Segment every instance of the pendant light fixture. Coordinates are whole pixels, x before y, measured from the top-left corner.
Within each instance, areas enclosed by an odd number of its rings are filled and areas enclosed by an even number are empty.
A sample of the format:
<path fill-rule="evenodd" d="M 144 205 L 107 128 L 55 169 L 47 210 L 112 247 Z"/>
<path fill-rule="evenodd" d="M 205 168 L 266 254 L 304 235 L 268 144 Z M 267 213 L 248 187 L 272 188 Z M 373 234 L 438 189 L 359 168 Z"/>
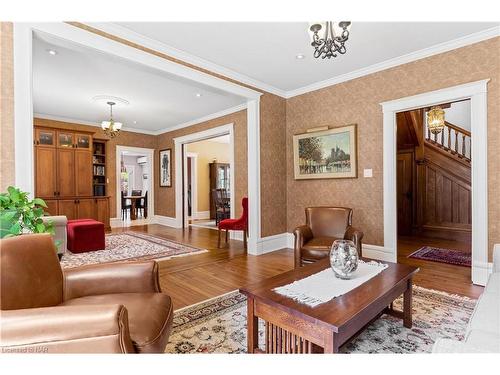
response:
<path fill-rule="evenodd" d="M 445 111 L 439 106 L 433 106 L 427 113 L 427 123 L 429 131 L 433 134 L 438 134 L 444 129 L 445 123 Z"/>
<path fill-rule="evenodd" d="M 106 103 L 110 106 L 110 119 L 107 121 L 102 121 L 101 126 L 106 135 L 107 135 L 112 138 L 116 137 L 120 131 L 122 127 L 122 123 L 118 122 L 115 122 L 113 118 L 113 106 L 117 103 L 113 102 L 110 101 Z"/>
<path fill-rule="evenodd" d="M 314 58 L 323 58 L 321 59 L 336 57 L 340 54 L 346 54 L 345 42 L 348 40 L 351 22 L 347 21 L 335 22 L 327 21 L 325 22 L 316 22 L 311 24 L 309 29 L 311 38 L 311 46 L 314 47 Z"/>

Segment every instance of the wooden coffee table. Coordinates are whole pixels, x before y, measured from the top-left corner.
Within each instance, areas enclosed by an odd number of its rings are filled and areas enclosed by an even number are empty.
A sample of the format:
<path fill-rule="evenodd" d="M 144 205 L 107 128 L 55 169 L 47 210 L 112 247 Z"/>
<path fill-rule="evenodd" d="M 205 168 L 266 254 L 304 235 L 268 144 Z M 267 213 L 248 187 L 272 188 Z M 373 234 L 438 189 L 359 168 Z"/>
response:
<path fill-rule="evenodd" d="M 314 352 L 337 353 L 342 345 L 353 339 L 368 325 L 385 312 L 403 318 L 403 325 L 410 329 L 412 325 L 412 277 L 420 269 L 412 266 L 386 262 L 389 267 L 365 283 L 345 294 L 313 308 L 271 291 L 276 287 L 286 285 L 294 281 L 302 279 L 330 267 L 329 260 L 327 259 L 282 274 L 242 288 L 239 291 L 247 296 L 248 322 L 247 342 L 249 353 L 263 352 L 268 353 L 310 353 Z M 265 320 L 265 352 L 258 348 L 258 318 Z M 397 311 L 392 308 L 392 302 L 403 294 L 403 311 Z"/>

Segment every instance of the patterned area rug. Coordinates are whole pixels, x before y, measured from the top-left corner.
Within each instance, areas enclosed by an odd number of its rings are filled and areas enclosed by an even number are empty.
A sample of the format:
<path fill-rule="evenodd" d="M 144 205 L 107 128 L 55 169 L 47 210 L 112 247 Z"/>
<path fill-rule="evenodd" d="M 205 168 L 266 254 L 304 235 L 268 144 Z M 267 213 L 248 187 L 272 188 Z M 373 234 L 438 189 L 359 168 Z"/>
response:
<path fill-rule="evenodd" d="M 463 339 L 467 324 L 473 310 L 476 301 L 466 298 L 430 290 L 415 286 L 413 290 L 413 329 L 403 327 L 402 320 L 385 314 L 373 323 L 353 341 L 340 349 L 345 353 L 429 353 L 435 340 L 440 336 L 459 340 Z M 166 353 L 246 353 L 246 297 L 236 291 L 223 296 L 182 309 L 175 312 L 172 334 L 166 349 Z M 263 348 L 264 330 L 264 323 L 259 319 L 259 338 L 261 348 Z M 395 307 L 401 309 L 402 298 L 395 301 Z"/>
<path fill-rule="evenodd" d="M 131 232 L 114 233 L 106 235 L 106 249 L 101 250 L 75 254 L 68 251 L 62 258 L 60 263 L 63 269 L 71 268 L 85 265 L 123 261 L 130 261 L 156 259 L 156 260 L 189 255 L 200 254 L 208 250 L 193 247 L 154 236 L 142 233 L 129 231 Z"/>
<path fill-rule="evenodd" d="M 409 255 L 408 258 L 413 258 L 444 263 L 458 265 L 467 267 L 471 267 L 471 252 L 467 253 L 462 251 L 451 249 L 439 248 L 428 246 L 424 246 L 416 251 Z"/>

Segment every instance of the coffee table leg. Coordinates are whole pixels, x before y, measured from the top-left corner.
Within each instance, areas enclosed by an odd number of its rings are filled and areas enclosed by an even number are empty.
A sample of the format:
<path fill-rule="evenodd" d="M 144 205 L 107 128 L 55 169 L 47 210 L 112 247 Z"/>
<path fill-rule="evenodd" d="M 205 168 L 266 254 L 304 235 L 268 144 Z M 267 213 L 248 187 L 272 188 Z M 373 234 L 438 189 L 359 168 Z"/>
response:
<path fill-rule="evenodd" d="M 410 279 L 407 283 L 407 288 L 403 296 L 403 323 L 404 327 L 409 328 L 413 327 L 412 326 L 412 280 Z"/>
<path fill-rule="evenodd" d="M 332 332 L 333 333 L 330 333 L 328 337 L 325 341 L 324 353 L 327 354 L 339 353 L 338 352 L 338 347 L 336 344 L 336 334 Z"/>
<path fill-rule="evenodd" d="M 252 297 L 248 297 L 247 302 L 247 341 L 248 353 L 255 353 L 255 350 L 258 349 L 258 318 L 254 314 L 254 300 Z"/>

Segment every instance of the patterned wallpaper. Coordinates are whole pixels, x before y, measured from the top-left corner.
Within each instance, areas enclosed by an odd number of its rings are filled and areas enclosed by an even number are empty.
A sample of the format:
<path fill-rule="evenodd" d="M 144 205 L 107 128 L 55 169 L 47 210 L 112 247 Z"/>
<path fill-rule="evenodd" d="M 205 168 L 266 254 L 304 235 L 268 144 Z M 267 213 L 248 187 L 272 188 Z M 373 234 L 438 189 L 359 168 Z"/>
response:
<path fill-rule="evenodd" d="M 489 78 L 488 89 L 488 130 L 489 244 L 490 255 L 494 243 L 500 243 L 500 151 L 500 61 L 500 36 L 478 43 L 376 73 L 288 99 L 286 104 L 287 144 L 287 227 L 289 232 L 304 222 L 304 207 L 315 205 L 337 205 L 348 206 L 354 208 L 353 223 L 365 232 L 365 243 L 383 245 L 382 112 L 379 103 L 460 84 Z M 339 126 L 353 123 L 358 123 L 358 179 L 305 180 L 297 181 L 293 179 L 293 159 L 292 136 L 310 128 L 324 125 Z M 363 168 L 373 168 L 373 178 L 362 178 Z"/>

